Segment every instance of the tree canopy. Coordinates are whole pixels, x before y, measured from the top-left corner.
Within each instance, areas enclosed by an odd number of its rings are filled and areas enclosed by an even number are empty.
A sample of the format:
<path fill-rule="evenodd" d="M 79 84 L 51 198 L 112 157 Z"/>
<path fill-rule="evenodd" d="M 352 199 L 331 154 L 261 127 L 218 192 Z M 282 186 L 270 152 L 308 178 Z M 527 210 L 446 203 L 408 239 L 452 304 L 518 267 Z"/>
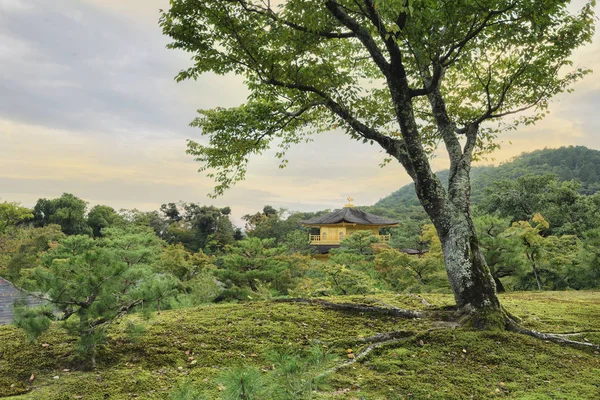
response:
<path fill-rule="evenodd" d="M 42 198 L 38 200 L 33 210 L 34 218 L 34 224 L 40 228 L 49 224 L 59 224 L 66 235 L 80 234 L 91 234 L 91 230 L 87 223 L 85 216 L 87 206 L 86 202 L 70 193 L 64 193 L 61 197 L 54 199 L 48 199 Z"/>
<path fill-rule="evenodd" d="M 572 50 L 591 40 L 594 29 L 593 0 L 588 1 L 578 13 L 570 13 L 568 0 L 528 1 L 502 0 L 461 0 L 452 2 L 429 0 L 291 0 L 277 4 L 256 0 L 218 0 L 207 2 L 172 0 L 168 11 L 159 19 L 164 33 L 174 39 L 168 47 L 192 53 L 193 65 L 178 74 L 177 80 L 196 78 L 204 72 L 242 75 L 250 92 L 246 103 L 237 107 L 202 110 L 193 124 L 208 137 L 208 145 L 190 140 L 188 150 L 216 182 L 215 196 L 245 177 L 246 167 L 251 155 L 260 154 L 276 143 L 282 168 L 287 162 L 284 154 L 292 145 L 310 139 L 310 134 L 340 128 L 353 139 L 378 144 L 387 154 L 386 162 L 396 159 L 414 181 L 417 196 L 436 229 L 442 245 L 447 272 L 459 309 L 472 314 L 474 326 L 499 328 L 504 319 L 492 278 L 480 249 L 470 211 L 470 171 L 473 160 L 497 147 L 497 133 L 539 120 L 546 114 L 550 99 L 590 72 L 585 68 L 570 69 Z M 451 162 L 447 187 L 433 172 L 428 159 L 432 151 L 443 144 Z"/>
<path fill-rule="evenodd" d="M 446 2 L 427 0 L 304 1 L 290 0 L 271 7 L 271 2 L 247 0 L 199 2 L 186 0 L 173 0 L 169 11 L 162 14 L 161 23 L 164 33 L 174 38 L 169 46 L 193 53 L 193 65 L 178 74 L 177 80 L 190 79 L 209 71 L 221 74 L 234 73 L 244 76 L 251 93 L 246 103 L 238 107 L 200 110 L 200 117 L 193 122 L 209 137 L 209 146 L 191 140 L 189 149 L 217 181 L 217 195 L 244 176 L 249 155 L 263 153 L 275 138 L 280 148 L 278 155 L 285 166 L 284 152 L 293 144 L 306 139 L 310 133 L 339 128 L 344 129 L 353 139 L 377 142 L 396 159 L 399 148 L 419 144 L 428 151 L 443 141 L 450 152 L 459 151 L 457 137 L 470 138 L 465 149 L 489 150 L 496 145 L 490 141 L 498 130 L 511 128 L 520 123 L 530 123 L 544 116 L 550 98 L 587 73 L 585 68 L 569 69 L 572 50 L 589 41 L 593 32 L 593 2 L 588 2 L 578 14 L 570 14 L 568 7 L 569 1 L 557 0 L 543 2 L 499 0 Z M 415 123 L 411 133 L 397 117 L 409 112 Z M 412 156 L 402 161 L 409 173 L 415 173 L 419 163 Z M 500 118 L 524 110 L 530 112 L 498 125 Z M 469 128 L 487 121 L 496 122 L 479 131 L 468 134 Z M 410 106 L 400 113 L 398 95 Z M 399 118 L 407 123 L 411 118 Z"/>

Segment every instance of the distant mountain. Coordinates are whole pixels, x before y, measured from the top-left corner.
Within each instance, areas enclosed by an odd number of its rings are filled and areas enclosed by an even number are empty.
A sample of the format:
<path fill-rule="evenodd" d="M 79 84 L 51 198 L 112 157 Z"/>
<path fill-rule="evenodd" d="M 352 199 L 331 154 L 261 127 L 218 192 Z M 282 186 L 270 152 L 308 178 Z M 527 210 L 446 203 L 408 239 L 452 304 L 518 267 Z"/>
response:
<path fill-rule="evenodd" d="M 487 166 L 475 167 L 471 169 L 472 201 L 475 205 L 482 199 L 486 187 L 497 181 L 504 179 L 514 179 L 527 174 L 553 174 L 561 181 L 575 179 L 582 183 L 581 192 L 585 194 L 592 194 L 600 190 L 600 151 L 581 146 L 571 146 L 555 149 L 549 149 L 537 150 L 530 153 L 524 153 L 510 161 L 497 166 Z M 405 212 L 416 213 L 420 204 L 416 196 L 413 183 L 405 186 L 390 195 L 378 201 L 375 205 L 365 208 L 378 215 L 393 217 L 404 214 Z M 436 173 L 440 180 L 447 183 L 449 171 L 444 170 Z"/>

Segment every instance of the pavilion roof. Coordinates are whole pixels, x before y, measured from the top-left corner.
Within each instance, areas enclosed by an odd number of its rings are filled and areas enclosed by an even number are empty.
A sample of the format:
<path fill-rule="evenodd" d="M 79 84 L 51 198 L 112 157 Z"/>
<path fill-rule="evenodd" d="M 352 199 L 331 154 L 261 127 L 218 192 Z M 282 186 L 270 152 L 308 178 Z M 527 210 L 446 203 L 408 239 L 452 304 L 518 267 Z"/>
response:
<path fill-rule="evenodd" d="M 316 217 L 301 221 L 299 222 L 304 225 L 315 225 L 338 224 L 344 223 L 364 225 L 382 226 L 387 225 L 397 225 L 398 221 L 374 215 L 352 207 L 345 207 L 343 208 L 322 216 Z"/>

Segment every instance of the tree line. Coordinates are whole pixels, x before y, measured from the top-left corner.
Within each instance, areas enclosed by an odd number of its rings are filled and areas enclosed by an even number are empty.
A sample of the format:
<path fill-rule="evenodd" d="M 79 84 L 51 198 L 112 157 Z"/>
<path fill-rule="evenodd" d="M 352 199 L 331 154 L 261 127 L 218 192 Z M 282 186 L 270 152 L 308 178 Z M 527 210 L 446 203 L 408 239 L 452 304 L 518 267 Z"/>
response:
<path fill-rule="evenodd" d="M 34 339 L 48 329 L 52 320 L 60 320 L 80 337 L 78 348 L 83 359 L 93 363 L 96 346 L 103 342 L 106 327 L 117 318 L 130 312 L 159 312 L 164 309 L 188 307 L 215 301 L 246 301 L 284 296 L 306 297 L 394 292 L 452 292 L 446 276 L 441 242 L 433 225 L 410 210 L 398 217 L 401 226 L 391 229 L 392 241 L 385 243 L 366 231 L 347 237 L 325 262 L 312 257 L 314 250 L 308 243 L 308 232 L 298 221 L 328 212 L 306 213 L 279 210 L 267 205 L 261 211 L 243 216 L 244 228 L 236 227 L 230 220 L 231 209 L 188 203 L 165 203 L 156 211 L 117 210 L 103 204 L 88 208 L 85 201 L 69 193 L 54 199 L 40 199 L 31 210 L 13 202 L 0 202 L 0 275 L 48 300 L 50 305 L 36 309 L 18 308 L 16 320 Z M 589 195 L 581 193 L 578 181 L 558 181 L 554 175 L 524 175 L 517 179 L 497 181 L 487 188 L 483 199 L 472 213 L 481 248 L 499 290 L 556 290 L 596 288 L 600 286 L 600 193 Z"/>

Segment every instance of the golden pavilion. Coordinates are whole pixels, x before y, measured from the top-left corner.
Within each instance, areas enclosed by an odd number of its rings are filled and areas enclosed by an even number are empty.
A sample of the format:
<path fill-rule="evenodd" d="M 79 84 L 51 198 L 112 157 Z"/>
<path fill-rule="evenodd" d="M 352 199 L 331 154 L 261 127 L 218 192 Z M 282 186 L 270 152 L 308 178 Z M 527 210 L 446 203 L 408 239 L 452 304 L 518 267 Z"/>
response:
<path fill-rule="evenodd" d="M 341 209 L 325 215 L 301 221 L 300 224 L 304 226 L 319 229 L 319 234 L 309 234 L 309 240 L 311 245 L 315 246 L 319 254 L 327 254 L 331 248 L 339 247 L 341 242 L 345 237 L 349 236 L 358 231 L 367 230 L 371 231 L 383 241 L 390 241 L 391 234 L 381 234 L 380 229 L 384 227 L 391 227 L 398 226 L 398 222 L 390 219 L 377 216 L 363 211 L 356 208 L 351 203 L 352 199 L 348 197 L 349 203 Z"/>

